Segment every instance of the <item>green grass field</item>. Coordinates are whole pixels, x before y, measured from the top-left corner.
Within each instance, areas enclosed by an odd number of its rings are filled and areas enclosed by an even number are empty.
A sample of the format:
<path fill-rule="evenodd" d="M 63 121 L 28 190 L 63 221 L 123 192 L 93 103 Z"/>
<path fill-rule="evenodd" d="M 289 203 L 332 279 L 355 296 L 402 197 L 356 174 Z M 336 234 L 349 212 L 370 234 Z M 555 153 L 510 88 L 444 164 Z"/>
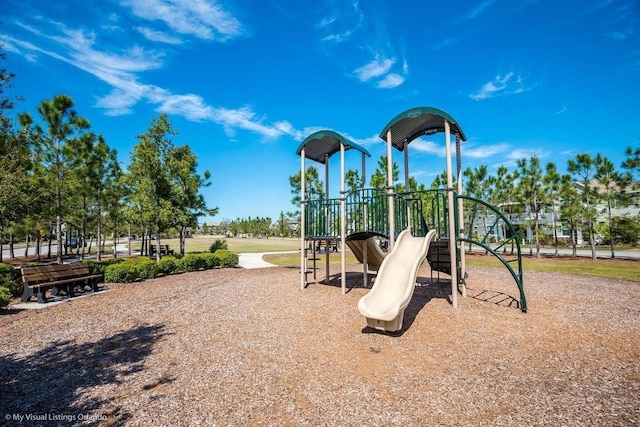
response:
<path fill-rule="evenodd" d="M 557 272 L 579 275 L 595 276 L 616 279 L 626 279 L 640 282 L 640 260 L 621 260 L 601 259 L 594 261 L 588 258 L 562 257 L 544 257 L 538 258 L 526 256 L 523 259 L 523 270 Z M 218 239 L 223 239 L 227 242 L 229 250 L 239 253 L 246 252 L 253 253 L 298 251 L 300 243 L 298 239 L 292 238 L 271 238 L 267 239 L 245 238 L 224 238 L 217 236 L 200 236 L 186 239 L 186 252 L 200 252 L 207 251 L 212 243 Z M 299 254 L 292 254 L 264 255 L 265 261 L 281 266 L 298 267 L 300 262 Z M 492 256 L 480 255 L 467 256 L 467 262 L 469 266 L 501 267 L 502 265 L 499 260 Z M 178 239 L 163 239 L 161 244 L 168 244 L 177 252 L 179 245 Z M 340 263 L 340 256 L 336 253 L 332 253 L 330 257 L 330 263 Z M 358 262 L 349 252 L 346 261 L 352 263 Z M 131 243 L 133 249 L 140 249 L 140 241 L 136 241 Z M 317 263 L 324 263 L 324 254 L 319 254 L 321 259 Z"/>

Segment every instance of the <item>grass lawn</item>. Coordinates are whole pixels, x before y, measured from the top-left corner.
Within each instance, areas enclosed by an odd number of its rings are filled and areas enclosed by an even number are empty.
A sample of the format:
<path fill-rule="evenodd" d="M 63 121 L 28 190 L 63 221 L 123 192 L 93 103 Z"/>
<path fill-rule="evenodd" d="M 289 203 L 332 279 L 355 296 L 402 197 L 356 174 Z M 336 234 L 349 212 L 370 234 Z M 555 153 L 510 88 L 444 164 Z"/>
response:
<path fill-rule="evenodd" d="M 640 260 L 601 259 L 594 261 L 585 257 L 573 257 L 565 256 L 556 258 L 547 256 L 539 258 L 523 256 L 523 270 L 540 271 L 554 272 L 619 279 L 633 280 L 640 282 Z M 267 239 L 245 238 L 225 238 L 218 236 L 200 236 L 186 239 L 186 252 L 200 252 L 207 251 L 212 243 L 220 238 L 226 240 L 229 250 L 239 253 L 245 252 L 252 253 L 297 251 L 299 247 L 299 240 L 295 238 L 271 238 Z M 299 267 L 299 253 L 294 254 L 265 255 L 263 260 L 280 266 Z M 466 257 L 468 266 L 502 267 L 501 263 L 493 256 L 474 254 Z M 163 239 L 161 244 L 168 244 L 177 252 L 179 245 L 178 239 Z M 330 263 L 340 263 L 340 255 L 337 253 L 330 253 Z M 357 263 L 356 259 L 348 251 L 347 263 Z M 320 253 L 318 262 L 320 266 L 325 263 L 324 253 Z M 132 243 L 132 249 L 140 249 L 140 241 L 136 241 Z"/>
<path fill-rule="evenodd" d="M 600 259 L 594 262 L 590 258 L 576 257 L 544 257 L 538 258 L 525 256 L 523 260 L 523 269 L 526 276 L 526 271 L 540 271 L 553 272 L 618 279 L 624 279 L 640 282 L 640 260 L 622 260 Z M 466 257 L 468 266 L 491 267 L 504 267 L 498 259 L 492 256 L 474 254 Z M 264 255 L 263 260 L 281 266 L 298 267 L 300 262 L 298 254 L 284 254 L 280 255 Z M 330 263 L 340 263 L 340 255 L 333 253 L 330 258 Z M 356 263 L 356 259 L 348 252 L 347 263 Z M 324 263 L 324 254 L 322 254 L 319 263 Z"/>

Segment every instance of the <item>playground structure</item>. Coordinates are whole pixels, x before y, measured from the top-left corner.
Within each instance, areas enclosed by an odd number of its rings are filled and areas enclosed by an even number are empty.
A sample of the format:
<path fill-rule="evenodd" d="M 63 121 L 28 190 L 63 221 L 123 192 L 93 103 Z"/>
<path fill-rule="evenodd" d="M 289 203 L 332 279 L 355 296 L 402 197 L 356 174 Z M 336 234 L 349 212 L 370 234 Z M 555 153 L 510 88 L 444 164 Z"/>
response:
<path fill-rule="evenodd" d="M 384 295 L 383 299 L 396 299 L 399 304 L 394 316 L 371 313 L 365 302 L 358 306 L 370 325 L 390 331 L 402 324 L 402 314 L 412 295 L 416 279 L 415 274 L 426 257 L 432 270 L 451 275 L 451 304 L 456 309 L 458 292 L 466 297 L 466 279 L 465 244 L 469 244 L 469 251 L 475 245 L 497 257 L 509 271 L 519 289 L 519 308 L 525 313 L 527 308 L 523 286 L 520 241 L 518 232 L 498 208 L 486 202 L 463 195 L 460 144 L 467 139 L 455 119 L 442 110 L 430 107 L 418 107 L 403 112 L 392 119 L 381 131 L 380 138 L 387 143 L 387 187 L 382 189 L 366 188 L 366 157 L 371 157 L 367 150 L 333 131 L 325 130 L 314 132 L 302 142 L 297 151 L 301 158 L 301 250 L 300 257 L 301 272 L 300 285 L 303 290 L 309 283 L 309 273 L 316 279 L 317 246 L 321 242 L 326 248 L 326 280 L 329 280 L 329 245 L 339 245 L 341 257 L 341 290 L 346 294 L 346 260 L 345 247 L 349 247 L 363 267 L 363 282 L 367 287 L 369 270 L 378 270 L 376 281 L 365 301 L 379 301 L 375 296 L 376 291 Z M 441 133 L 445 134 L 447 184 L 445 189 L 422 191 L 411 190 L 410 183 L 408 146 L 412 141 L 422 136 Z M 362 188 L 345 190 L 345 152 L 354 149 L 362 155 Z M 325 165 L 325 194 L 306 195 L 306 158 Z M 329 192 L 329 159 L 338 152 L 340 156 L 340 197 L 331 198 Z M 393 180 L 393 147 L 404 153 L 404 191 L 396 193 Z M 417 237 L 423 243 L 427 241 L 424 253 L 421 245 L 404 243 L 415 248 L 392 257 L 397 238 L 404 235 L 405 242 Z M 385 255 L 379 248 L 378 239 L 388 240 L 389 255 Z M 454 186 L 452 135 L 455 135 L 456 177 Z M 405 282 L 402 289 L 384 283 L 397 283 L 399 279 Z M 401 268 L 410 269 L 398 276 Z M 392 280 L 381 276 L 388 275 L 396 277 Z M 309 270 L 309 261 L 313 262 L 313 270 Z M 390 290 L 397 288 L 394 298 Z"/>

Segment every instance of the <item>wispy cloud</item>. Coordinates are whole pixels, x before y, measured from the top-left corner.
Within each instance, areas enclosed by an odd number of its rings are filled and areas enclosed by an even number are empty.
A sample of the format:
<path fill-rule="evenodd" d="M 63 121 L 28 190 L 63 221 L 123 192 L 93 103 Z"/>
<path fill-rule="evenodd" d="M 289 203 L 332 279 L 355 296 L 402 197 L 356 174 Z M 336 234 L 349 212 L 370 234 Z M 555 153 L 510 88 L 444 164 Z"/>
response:
<path fill-rule="evenodd" d="M 391 68 L 396 61 L 396 58 L 386 58 L 380 55 L 376 55 L 376 57 L 370 62 L 361 67 L 354 70 L 354 74 L 363 82 L 367 81 L 374 78 L 379 77 L 389 72 Z"/>
<path fill-rule="evenodd" d="M 438 144 L 432 141 L 421 139 L 415 139 L 410 145 L 410 149 L 423 153 L 436 155 L 440 157 L 445 157 L 446 153 L 445 147 Z"/>
<path fill-rule="evenodd" d="M 106 52 L 97 48 L 98 34 L 68 27 L 56 23 L 50 34 L 24 24 L 20 26 L 37 37 L 41 46 L 13 38 L 7 44 L 24 57 L 47 56 L 61 62 L 67 63 L 92 75 L 109 86 L 111 90 L 108 94 L 97 99 L 96 106 L 105 109 L 105 114 L 113 116 L 131 114 L 136 104 L 144 102 L 155 106 L 157 111 L 182 116 L 191 121 L 210 121 L 221 125 L 228 135 L 233 135 L 238 130 L 244 130 L 256 133 L 265 138 L 276 138 L 286 134 L 299 139 L 303 134 L 286 121 L 271 123 L 248 106 L 235 109 L 209 105 L 201 96 L 193 93 L 180 94 L 159 86 L 144 82 L 141 77 L 144 72 L 164 67 L 164 52 L 146 49 L 135 45 L 122 52 Z"/>
<path fill-rule="evenodd" d="M 463 144 L 461 148 L 462 154 L 463 156 L 475 159 L 484 159 L 504 152 L 509 149 L 509 144 L 505 143 L 501 143 L 497 144 L 481 145 L 476 146 L 473 144 Z"/>
<path fill-rule="evenodd" d="M 332 4 L 334 8 L 329 13 L 327 16 L 322 17 L 316 26 L 319 28 L 324 35 L 320 38 L 322 42 L 343 43 L 350 39 L 361 27 L 364 20 L 364 16 L 357 1 L 346 3 L 337 2 Z"/>
<path fill-rule="evenodd" d="M 377 88 L 389 89 L 397 87 L 401 85 L 405 81 L 405 77 L 395 73 L 390 73 L 392 74 L 387 74 L 384 78 L 377 83 Z"/>
<path fill-rule="evenodd" d="M 470 20 L 478 17 L 484 11 L 496 1 L 497 0 L 486 0 L 476 7 L 466 15 L 466 18 Z"/>
<path fill-rule="evenodd" d="M 393 42 L 386 30 L 387 15 L 382 16 L 372 2 L 363 2 L 362 6 L 358 0 L 340 0 L 330 2 L 326 5 L 330 10 L 323 15 L 316 24 L 315 28 L 320 34 L 321 48 L 327 51 L 329 58 L 341 57 L 340 66 L 344 66 L 345 62 L 352 62 L 360 65 L 355 67 L 347 66 L 348 74 L 355 77 L 361 82 L 374 84 L 377 89 L 390 89 L 398 87 L 404 83 L 409 73 L 409 65 L 406 59 L 398 60 L 394 53 Z M 348 61 L 343 60 L 348 57 Z"/>
<path fill-rule="evenodd" d="M 121 0 L 121 5 L 129 8 L 138 17 L 150 21 L 162 20 L 171 30 L 181 34 L 188 34 L 203 39 L 223 41 L 242 35 L 244 31 L 241 22 L 232 15 L 214 0 Z"/>
<path fill-rule="evenodd" d="M 558 115 L 563 114 L 567 111 L 567 107 L 565 106 L 562 107 L 562 108 L 556 111 L 555 112 L 554 114 Z"/>
<path fill-rule="evenodd" d="M 492 80 L 486 83 L 477 91 L 469 95 L 470 98 L 474 100 L 480 100 L 498 96 L 522 93 L 530 90 L 533 88 L 525 86 L 524 81 L 521 76 L 517 76 L 512 72 L 510 72 L 505 75 L 498 75 Z"/>
<path fill-rule="evenodd" d="M 516 149 L 507 154 L 507 158 L 511 160 L 516 161 L 524 158 L 528 159 L 532 157 L 544 158 L 549 156 L 549 152 L 545 150 L 536 148 L 529 149 Z"/>
<path fill-rule="evenodd" d="M 147 27 L 137 27 L 136 30 L 148 39 L 148 40 L 158 42 L 176 45 L 182 44 L 182 40 L 176 37 L 171 36 L 161 31 L 157 31 Z"/>

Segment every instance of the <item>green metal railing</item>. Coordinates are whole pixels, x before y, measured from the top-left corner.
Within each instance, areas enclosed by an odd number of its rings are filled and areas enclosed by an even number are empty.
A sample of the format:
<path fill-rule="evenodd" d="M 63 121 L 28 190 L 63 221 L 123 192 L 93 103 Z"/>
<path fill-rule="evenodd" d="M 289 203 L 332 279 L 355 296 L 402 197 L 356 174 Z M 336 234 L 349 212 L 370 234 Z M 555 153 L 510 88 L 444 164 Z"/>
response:
<path fill-rule="evenodd" d="M 459 236 L 457 240 L 470 245 L 478 245 L 499 259 L 511 274 L 518 287 L 520 295 L 520 307 L 523 312 L 528 311 L 524 289 L 520 237 L 517 231 L 498 208 L 484 201 L 467 196 L 455 195 L 456 205 L 458 200 L 463 200 L 464 212 L 463 212 L 465 235 Z M 507 250 L 510 245 L 512 250 Z"/>
<path fill-rule="evenodd" d="M 456 237 L 459 243 L 479 246 L 499 259 L 511 274 L 517 285 L 520 293 L 520 309 L 526 312 L 527 308 L 523 282 L 522 263 L 519 233 L 497 207 L 471 197 L 454 194 L 456 230 L 460 230 L 458 206 L 458 200 L 463 200 L 462 225 L 467 234 Z M 398 233 L 410 225 L 415 236 L 426 236 L 429 230 L 436 229 L 439 238 L 449 238 L 449 230 L 447 204 L 447 195 L 445 190 L 430 190 L 398 193 L 394 195 L 394 210 L 395 232 Z M 346 235 L 358 232 L 374 232 L 385 236 L 389 236 L 389 227 L 388 214 L 389 198 L 385 189 L 362 189 L 345 197 Z M 308 200 L 306 203 L 305 216 L 306 237 L 312 238 L 327 237 L 336 237 L 340 235 L 341 215 L 340 208 L 341 198 Z"/>

